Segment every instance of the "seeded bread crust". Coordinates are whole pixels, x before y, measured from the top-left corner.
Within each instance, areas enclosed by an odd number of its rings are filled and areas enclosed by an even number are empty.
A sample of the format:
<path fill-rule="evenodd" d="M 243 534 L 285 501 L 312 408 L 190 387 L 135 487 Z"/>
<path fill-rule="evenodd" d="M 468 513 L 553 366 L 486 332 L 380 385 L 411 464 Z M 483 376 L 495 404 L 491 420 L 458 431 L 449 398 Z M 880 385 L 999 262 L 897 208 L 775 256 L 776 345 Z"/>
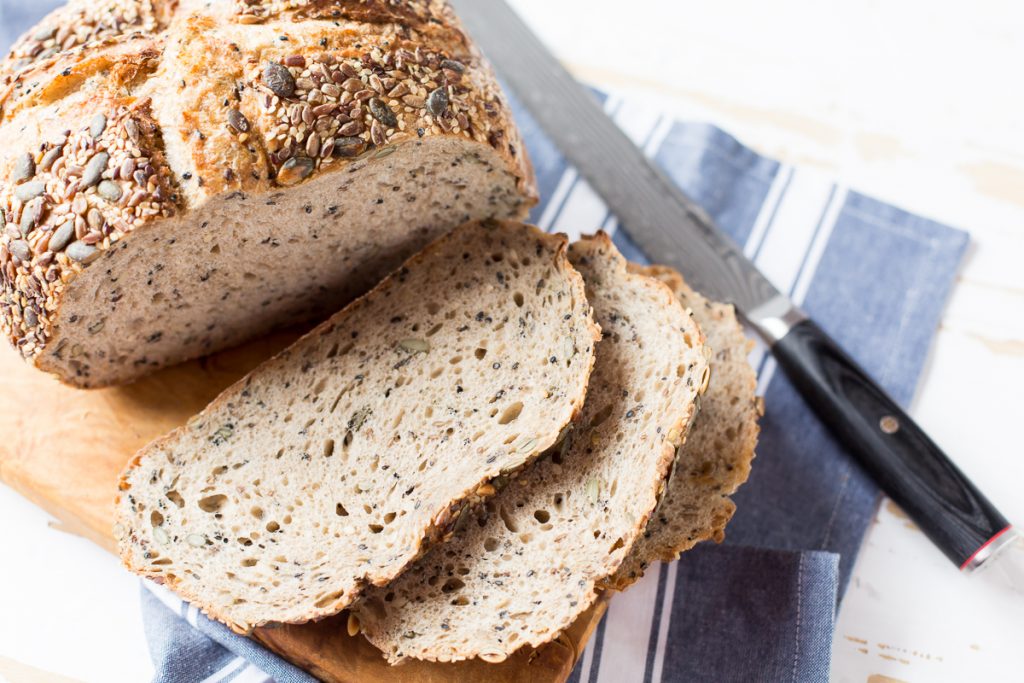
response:
<path fill-rule="evenodd" d="M 83 388 L 123 382 L 160 367 L 237 343 L 257 329 L 181 341 L 179 353 L 173 347 L 133 356 L 158 331 L 145 324 L 174 309 L 164 296 L 142 322 L 118 317 L 116 338 L 78 326 L 82 314 L 60 315 L 68 290 L 131 297 L 133 283 L 116 284 L 115 248 L 173 241 L 166 229 L 189 238 L 221 214 L 283 204 L 292 193 L 336 193 L 378 182 L 371 174 L 404 164 L 394 190 L 416 177 L 416 154 L 454 155 L 448 175 L 419 186 L 445 186 L 448 198 L 435 198 L 424 226 L 409 225 L 407 244 L 381 246 L 394 252 L 391 261 L 368 248 L 368 233 L 396 214 L 413 218 L 428 197 L 408 195 L 389 216 L 377 218 L 344 193 L 332 207 L 308 206 L 305 213 L 325 211 L 320 221 L 350 250 L 317 285 L 344 292 L 383 274 L 415 250 L 464 220 L 483 217 L 522 218 L 536 199 L 532 169 L 491 70 L 465 36 L 446 3 L 434 1 L 348 0 L 271 2 L 110 0 L 73 0 L 26 34 L 0 65 L 0 326 L 27 360 Z M 266 315 L 265 329 L 311 318 L 316 285 L 306 297 Z M 243 220 L 272 232 L 280 215 L 269 208 Z M 352 224 L 329 221 L 355 204 L 367 216 Z M 256 268 L 248 291 L 257 291 L 273 275 Z M 314 248 L 323 235 L 300 236 L 298 250 Z M 223 272 L 234 264 L 198 259 L 196 278 L 204 261 Z M 343 281 L 362 258 L 365 272 Z M 185 282 L 206 298 L 217 300 L 194 282 Z M 281 238 L 287 248 L 297 239 L 290 232 Z M 474 184 L 494 183 L 489 195 Z"/>
<path fill-rule="evenodd" d="M 524 645 L 538 646 L 552 640 L 596 599 L 600 585 L 615 572 L 640 536 L 662 492 L 678 445 L 684 440 L 710 376 L 701 330 L 669 289 L 656 280 L 627 272 L 625 260 L 604 233 L 572 244 L 569 259 L 583 275 L 589 299 L 603 332 L 583 413 L 558 446 L 512 481 L 499 482 L 502 490 L 476 514 L 465 516 L 450 541 L 433 549 L 404 575 L 387 586 L 369 589 L 353 609 L 363 634 L 394 663 L 410 658 L 447 662 L 479 657 L 490 662 L 501 661 Z"/>
<path fill-rule="evenodd" d="M 566 239 L 515 223 L 484 222 L 465 225 L 419 254 L 366 295 L 238 382 L 186 425 L 144 448 L 122 472 L 115 530 L 122 559 L 131 570 L 165 584 L 210 615 L 242 633 L 269 623 L 299 623 L 329 616 L 347 607 L 367 585 L 382 585 L 394 579 L 434 541 L 449 536 L 462 511 L 493 494 L 492 478 L 513 475 L 553 444 L 582 407 L 600 332 L 593 320 L 581 277 L 566 260 Z"/>
<path fill-rule="evenodd" d="M 756 394 L 756 374 L 746 358 L 754 344 L 744 334 L 731 305 L 712 302 L 690 288 L 678 272 L 663 266 L 631 266 L 631 271 L 661 280 L 676 294 L 683 306 L 692 310 L 713 352 L 711 360 L 712 378 L 709 388 L 702 398 L 701 411 L 685 444 L 680 447 L 667 488 L 643 535 L 616 573 L 604 585 L 621 591 L 640 579 L 651 562 L 672 562 L 683 552 L 706 540 L 723 541 L 725 528 L 735 512 L 735 505 L 729 497 L 748 479 L 758 437 L 758 419 L 763 411 Z"/>

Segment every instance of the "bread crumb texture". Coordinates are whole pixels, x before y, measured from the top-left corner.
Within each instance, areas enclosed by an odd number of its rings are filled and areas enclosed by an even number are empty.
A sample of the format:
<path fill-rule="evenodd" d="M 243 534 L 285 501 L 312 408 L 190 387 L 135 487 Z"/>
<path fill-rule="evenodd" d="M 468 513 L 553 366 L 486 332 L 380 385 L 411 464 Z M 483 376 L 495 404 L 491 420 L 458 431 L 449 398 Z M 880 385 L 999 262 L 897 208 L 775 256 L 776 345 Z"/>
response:
<path fill-rule="evenodd" d="M 336 308 L 444 232 L 473 218 L 521 218 L 535 200 L 532 171 L 495 79 L 444 2 L 375 0 L 193 2 L 134 0 L 72 0 L 23 36 L 0 64 L 0 325 L 13 344 L 33 363 L 80 387 L 124 382 L 160 367 L 229 346 L 271 328 L 306 320 Z M 287 279 L 305 265 L 306 278 Z"/>
<path fill-rule="evenodd" d="M 517 476 L 494 482 L 497 494 L 473 514 L 464 514 L 450 540 L 427 553 L 413 568 L 389 585 L 370 589 L 354 607 L 363 634 L 394 663 L 409 657 L 434 661 L 456 661 L 476 657 L 493 662 L 501 661 L 522 646 L 549 643 L 594 601 L 602 584 L 632 552 L 664 490 L 677 448 L 685 439 L 708 380 L 709 364 L 701 330 L 670 290 L 655 279 L 627 272 L 625 261 L 604 233 L 571 245 L 570 260 L 585 278 L 587 294 L 603 332 L 585 405 L 579 419 L 540 460 Z"/>
<path fill-rule="evenodd" d="M 568 264 L 564 238 L 512 223 L 488 221 L 466 225 L 426 249 L 361 298 L 232 387 L 184 427 L 144 448 L 123 473 L 117 505 L 117 535 L 122 559 L 134 571 L 164 583 L 211 616 L 242 632 L 267 623 L 297 623 L 331 615 L 346 607 L 369 585 L 387 585 L 431 543 L 449 536 L 463 513 L 495 492 L 494 479 L 507 479 L 552 445 L 582 407 L 599 334 L 579 274 Z"/>

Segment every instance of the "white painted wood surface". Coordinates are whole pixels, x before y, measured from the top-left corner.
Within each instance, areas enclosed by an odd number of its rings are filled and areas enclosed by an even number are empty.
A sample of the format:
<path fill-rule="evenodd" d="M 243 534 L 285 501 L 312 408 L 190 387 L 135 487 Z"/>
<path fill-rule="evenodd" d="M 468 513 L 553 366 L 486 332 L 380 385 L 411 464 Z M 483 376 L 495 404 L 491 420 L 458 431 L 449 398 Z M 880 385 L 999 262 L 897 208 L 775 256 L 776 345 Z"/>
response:
<path fill-rule="evenodd" d="M 980 0 L 967 4 L 944 0 L 774 1 L 635 0 L 627 5 L 609 0 L 511 0 L 579 78 L 643 99 L 684 119 L 713 121 L 762 153 L 824 170 L 853 188 L 969 231 L 975 243 L 949 305 L 911 412 L 1010 517 L 1024 522 L 1024 452 L 1018 436 L 1024 411 L 1024 94 L 1020 84 L 1024 53 L 1024 5 L 1007 0 Z M 1003 681 L 1024 680 L 1024 596 L 962 578 L 892 504 L 883 505 L 867 539 L 839 617 L 833 659 L 833 680 L 839 683 Z M 137 585 L 103 550 L 51 527 L 45 514 L 0 485 L 3 579 L 0 583 L 0 680 L 54 680 L 16 668 L 12 661 L 86 681 L 141 681 L 152 674 L 138 608 Z"/>

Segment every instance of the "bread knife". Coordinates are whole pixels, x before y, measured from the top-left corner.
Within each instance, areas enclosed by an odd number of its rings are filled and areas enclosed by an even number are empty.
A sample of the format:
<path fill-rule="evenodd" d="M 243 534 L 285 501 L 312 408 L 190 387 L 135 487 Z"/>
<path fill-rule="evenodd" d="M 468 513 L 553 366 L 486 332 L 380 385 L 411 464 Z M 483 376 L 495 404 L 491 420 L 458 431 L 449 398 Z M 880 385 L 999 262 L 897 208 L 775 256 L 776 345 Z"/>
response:
<path fill-rule="evenodd" d="M 459 16 L 501 76 L 567 158 L 609 206 L 634 241 L 653 260 L 677 268 L 695 289 L 714 299 L 729 302 L 770 347 L 778 363 L 812 409 L 879 485 L 963 573 L 971 574 L 990 566 L 999 566 L 997 574 L 1024 591 L 1024 569 L 1020 552 L 1003 552 L 1022 536 L 909 416 L 845 351 L 802 310 L 768 281 L 711 219 L 637 148 L 503 0 L 451 0 Z"/>

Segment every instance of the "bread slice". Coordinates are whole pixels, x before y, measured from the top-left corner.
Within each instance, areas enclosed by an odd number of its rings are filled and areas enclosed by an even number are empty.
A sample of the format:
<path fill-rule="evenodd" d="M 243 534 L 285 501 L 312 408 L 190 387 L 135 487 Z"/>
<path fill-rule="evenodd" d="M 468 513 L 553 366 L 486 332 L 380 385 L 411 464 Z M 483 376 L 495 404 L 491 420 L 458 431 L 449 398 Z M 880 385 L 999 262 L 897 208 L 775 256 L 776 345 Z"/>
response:
<path fill-rule="evenodd" d="M 297 2 L 166 0 L 74 0 L 32 28 L 0 65 L 0 328 L 28 361 L 82 388 L 124 383 L 161 367 L 229 347 L 273 328 L 325 317 L 364 291 L 422 247 L 466 220 L 524 217 L 536 199 L 532 170 L 496 80 L 443 0 L 340 0 Z"/>
<path fill-rule="evenodd" d="M 668 288 L 655 280 L 626 272 L 626 262 L 603 233 L 570 246 L 570 260 L 584 276 L 588 296 L 603 331 L 586 403 L 579 421 L 549 455 L 520 474 L 478 512 L 461 521 L 452 540 L 433 549 L 408 572 L 388 586 L 369 590 L 353 608 L 365 635 L 394 663 L 408 657 L 436 661 L 454 661 L 476 657 L 498 662 L 524 645 L 539 645 L 553 639 L 595 600 L 598 585 L 616 571 L 642 532 L 664 486 L 674 454 L 696 412 L 699 393 L 709 378 L 701 331 Z"/>
<path fill-rule="evenodd" d="M 676 271 L 662 266 L 632 266 L 631 271 L 660 279 L 673 290 L 683 305 L 691 310 L 706 336 L 708 346 L 713 350 L 711 383 L 701 402 L 701 411 L 684 445 L 679 449 L 676 462 L 664 496 L 643 534 L 607 586 L 622 590 L 640 578 L 651 562 L 669 562 L 701 541 L 711 539 L 720 542 L 724 539 L 724 529 L 736 508 L 729 497 L 748 477 L 758 437 L 758 419 L 762 411 L 761 403 L 755 395 L 756 375 L 747 358 L 753 344 L 744 334 L 731 305 L 712 302 L 691 289 Z"/>
<path fill-rule="evenodd" d="M 115 529 L 122 559 L 131 570 L 163 582 L 211 616 L 242 632 L 270 622 L 297 623 L 334 614 L 349 604 L 367 584 L 387 584 L 406 568 L 429 542 L 447 534 L 464 508 L 494 492 L 488 481 L 523 467 L 556 441 L 562 429 L 582 407 L 598 336 L 580 275 L 568 264 L 565 236 L 552 236 L 522 224 L 487 221 L 463 226 L 417 255 L 367 294 L 231 387 L 188 424 L 142 449 L 122 474 Z"/>

